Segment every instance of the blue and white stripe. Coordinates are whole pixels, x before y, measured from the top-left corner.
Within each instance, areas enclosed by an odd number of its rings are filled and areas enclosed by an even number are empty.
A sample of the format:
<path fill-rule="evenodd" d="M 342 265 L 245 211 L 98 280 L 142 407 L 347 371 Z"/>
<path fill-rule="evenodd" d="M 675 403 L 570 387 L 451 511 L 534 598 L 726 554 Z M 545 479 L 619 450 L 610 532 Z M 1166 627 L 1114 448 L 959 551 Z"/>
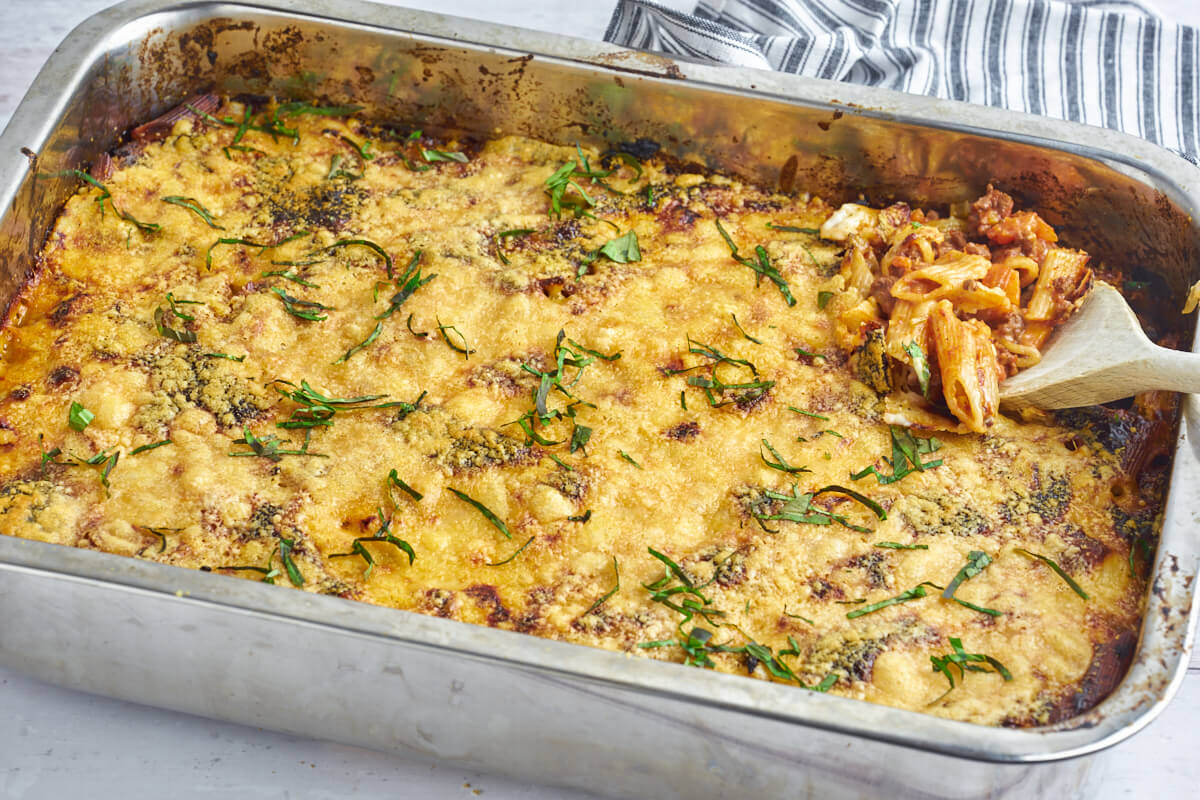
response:
<path fill-rule="evenodd" d="M 1129 132 L 1176 151 L 1195 162 L 1200 155 L 1200 31 L 1161 20 L 1131 0 L 809 0 L 701 0 L 691 16 L 645 0 L 619 0 L 605 39 L 635 48 L 889 88 L 1036 113 Z"/>

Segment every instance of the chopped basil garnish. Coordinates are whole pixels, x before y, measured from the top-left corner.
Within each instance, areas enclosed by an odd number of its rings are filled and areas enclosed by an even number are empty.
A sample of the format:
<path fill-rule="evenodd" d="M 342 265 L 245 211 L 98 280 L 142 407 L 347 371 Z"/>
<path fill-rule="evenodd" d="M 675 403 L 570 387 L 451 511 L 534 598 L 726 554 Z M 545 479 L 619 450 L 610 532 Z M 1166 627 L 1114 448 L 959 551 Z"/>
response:
<path fill-rule="evenodd" d="M 850 476 L 853 481 L 874 474 L 879 484 L 889 484 L 899 480 L 915 471 L 923 471 L 942 465 L 943 459 L 938 459 L 926 462 L 921 462 L 921 456 L 931 454 L 941 448 L 941 442 L 934 437 L 926 438 L 917 437 L 910 432 L 890 425 L 890 432 L 892 444 L 892 457 L 889 463 L 887 458 L 882 459 L 892 468 L 893 474 L 889 476 L 881 473 L 872 465 Z"/>
<path fill-rule="evenodd" d="M 389 396 L 381 394 L 360 396 L 349 398 L 330 397 L 315 389 L 303 379 L 299 387 L 289 381 L 277 380 L 271 382 L 281 395 L 299 404 L 300 408 L 294 410 L 288 420 L 276 424 L 279 428 L 311 428 L 321 426 L 327 427 L 333 425 L 332 419 L 337 411 L 373 409 L 399 408 L 408 413 L 415 411 L 426 394 L 424 391 L 414 402 L 392 401 L 380 403 L 375 402 Z"/>
<path fill-rule="evenodd" d="M 808 618 L 798 614 L 793 614 L 788 612 L 785 605 L 783 612 L 785 616 L 789 618 L 798 619 L 810 625 L 815 625 L 814 621 Z"/>
<path fill-rule="evenodd" d="M 1085 601 L 1089 599 L 1088 595 L 1077 582 L 1070 577 L 1054 560 L 1043 555 L 1026 550 L 1022 548 L 1016 548 L 1016 551 L 1031 558 L 1038 559 L 1045 563 L 1068 584 L 1071 589 Z"/>
<path fill-rule="evenodd" d="M 618 564 L 616 557 L 614 555 L 613 560 L 614 573 L 616 578 L 614 587 L 592 604 L 582 616 L 587 616 L 597 609 L 618 592 L 620 588 L 620 578 Z"/>
<path fill-rule="evenodd" d="M 927 593 L 925 587 L 931 583 L 925 582 L 896 596 L 851 611 L 846 614 L 847 619 L 852 619 L 901 603 L 925 597 Z"/>
<path fill-rule="evenodd" d="M 760 446 L 760 457 L 768 467 L 787 473 L 792 474 L 812 471 L 805 467 L 795 467 L 790 465 L 784 458 L 769 442 L 766 438 L 762 438 Z M 767 458 L 762 451 L 764 447 L 775 460 L 773 461 Z"/>
<path fill-rule="evenodd" d="M 240 363 L 245 361 L 246 356 L 235 356 L 224 353 L 212 352 L 201 353 L 202 357 L 222 359 Z"/>
<path fill-rule="evenodd" d="M 468 163 L 469 159 L 464 153 L 453 151 L 444 151 L 433 149 L 427 149 L 423 148 L 421 151 L 422 157 L 428 162 L 451 162 Z"/>
<path fill-rule="evenodd" d="M 819 229 L 807 227 L 799 227 L 780 225 L 776 225 L 772 223 L 767 223 L 768 228 L 776 231 L 807 234 L 814 236 L 819 235 Z"/>
<path fill-rule="evenodd" d="M 738 402 L 752 401 L 759 398 L 775 385 L 774 381 L 759 380 L 757 368 L 749 361 L 725 355 L 714 347 L 694 340 L 687 336 L 688 354 L 699 355 L 711 361 L 682 369 L 665 369 L 666 375 L 675 375 L 702 369 L 707 371 L 707 376 L 692 376 L 687 379 L 687 384 L 702 389 L 711 407 L 715 408 Z M 736 383 L 725 383 L 717 375 L 717 369 L 726 364 L 749 370 L 755 380 Z M 718 396 L 723 396 L 726 391 L 740 391 L 734 399 L 726 400 L 717 400 Z"/>
<path fill-rule="evenodd" d="M 771 265 L 766 250 L 760 245 L 755 247 L 756 260 L 744 257 L 740 255 L 737 247 L 718 219 L 716 223 L 719 232 L 731 251 L 731 257 L 735 260 L 753 270 L 756 274 L 756 286 L 760 282 L 762 277 L 766 277 L 775 283 L 786 302 L 788 306 L 794 306 L 796 301 L 790 290 L 789 285 L 776 268 Z"/>
<path fill-rule="evenodd" d="M 828 421 L 829 417 L 805 410 L 790 405 L 786 408 L 796 413 L 823 421 Z"/>
<path fill-rule="evenodd" d="M 422 255 L 422 250 L 416 250 L 407 268 L 401 277 L 394 282 L 395 287 L 398 291 L 390 298 L 388 308 L 374 318 L 381 320 L 386 318 L 399 309 L 401 305 L 419 289 L 437 277 L 436 273 L 423 278 L 419 266 Z M 409 330 L 415 335 L 424 336 L 412 331 L 410 323 Z M 389 266 L 389 277 L 391 277 L 391 271 Z M 411 314 L 409 319 L 411 323 Z"/>
<path fill-rule="evenodd" d="M 802 348 L 797 347 L 792 349 L 801 357 L 826 359 L 826 356 L 819 354 L 810 352 Z"/>
<path fill-rule="evenodd" d="M 928 398 L 931 375 L 929 364 L 924 351 L 918 343 L 910 342 L 904 345 L 904 350 L 912 360 L 912 365 L 917 376 L 922 395 Z"/>
<path fill-rule="evenodd" d="M 70 407 L 68 416 L 69 426 L 74 430 L 81 433 L 94 419 L 94 414 L 89 410 L 77 402 L 73 401 Z"/>
<path fill-rule="evenodd" d="M 573 453 L 585 447 L 592 434 L 592 428 L 576 423 L 572 433 L 569 450 Z"/>
<path fill-rule="evenodd" d="M 461 500 L 469 504 L 475 508 L 498 530 L 508 539 L 512 538 L 511 534 L 504 521 L 497 517 L 494 513 L 481 503 L 462 492 L 451 487 L 447 487 L 448 490 Z"/>
<path fill-rule="evenodd" d="M 501 566 L 509 563 L 513 560 L 531 544 L 536 537 L 532 536 L 507 558 L 498 562 L 487 562 L 487 566 Z"/>
<path fill-rule="evenodd" d="M 345 362 L 356 353 L 364 349 L 374 342 L 379 336 L 383 327 L 382 320 L 376 324 L 373 330 L 364 341 L 351 347 L 347 352 L 333 363 L 337 364 Z"/>
<path fill-rule="evenodd" d="M 413 336 L 417 338 L 425 338 L 429 336 L 429 332 L 419 332 L 414 330 L 412 326 L 413 314 L 411 312 L 406 320 L 406 327 Z"/>
<path fill-rule="evenodd" d="M 928 545 L 920 544 L 905 544 L 887 541 L 875 542 L 874 547 L 903 550 L 929 550 Z"/>
<path fill-rule="evenodd" d="M 278 287 L 270 287 L 270 291 L 278 296 L 281 300 L 287 313 L 298 318 L 310 321 L 323 321 L 329 317 L 317 312 L 335 310 L 318 302 L 305 300 L 293 297 Z"/>
<path fill-rule="evenodd" d="M 368 240 L 362 239 L 351 239 L 336 242 L 322 249 L 320 252 L 330 252 L 334 250 L 352 246 L 364 247 L 373 251 L 383 259 L 385 264 L 386 274 L 390 280 L 393 276 L 393 262 L 391 256 L 381 247 L 377 244 Z"/>
<path fill-rule="evenodd" d="M 170 196 L 161 198 L 163 202 L 180 206 L 191 211 L 201 218 L 211 229 L 224 230 L 222 226 L 218 225 L 213 221 L 212 214 L 199 203 L 195 198 L 178 196 Z"/>
<path fill-rule="evenodd" d="M 167 542 L 166 533 L 176 533 L 182 530 L 182 528 L 159 528 L 143 525 L 133 524 L 130 526 L 137 530 L 148 532 L 158 538 L 160 545 L 158 552 L 161 554 L 165 552 Z"/>
<path fill-rule="evenodd" d="M 513 237 L 524 236 L 535 233 L 534 229 L 511 229 L 499 232 L 495 234 L 497 255 L 503 264 L 509 265 L 510 261 L 505 255 L 503 247 L 504 239 Z"/>
<path fill-rule="evenodd" d="M 951 599 L 963 606 L 993 616 L 1000 616 L 1002 612 L 970 603 L 954 596 L 955 592 L 961 583 L 977 575 L 992 562 L 992 558 L 982 551 L 972 550 L 968 555 L 967 563 L 956 575 L 943 592 L 942 596 L 947 599 Z"/>
<path fill-rule="evenodd" d="M 973 550 L 968 553 L 967 563 L 960 570 L 944 590 L 942 596 L 947 599 L 952 599 L 957 588 L 965 581 L 976 576 L 985 568 L 992 563 L 991 557 L 983 551 Z"/>
<path fill-rule="evenodd" d="M 195 317 L 180 310 L 177 306 L 184 305 L 203 305 L 203 302 L 199 301 L 180 299 L 175 298 L 172 292 L 167 292 L 166 297 L 171 313 L 177 318 L 187 321 L 194 321 Z"/>
<path fill-rule="evenodd" d="M 586 159 L 582 159 L 586 165 L 581 168 L 578 161 L 573 160 L 564 164 L 544 181 L 550 198 L 550 208 L 549 215 L 555 218 L 560 218 L 564 207 L 570 209 L 576 217 L 588 216 L 594 219 L 595 215 L 589 209 L 596 206 L 595 202 L 575 179 L 589 177 L 594 180 L 599 177 L 607 177 L 608 172 L 592 172 L 586 164 Z M 571 188 L 575 189 L 575 194 L 568 193 Z"/>
<path fill-rule="evenodd" d="M 567 341 L 573 346 L 582 352 L 605 361 L 615 361 L 621 359 L 621 351 L 611 355 L 607 355 L 592 349 L 583 346 L 569 337 Z"/>
<path fill-rule="evenodd" d="M 737 329 L 742 335 L 746 339 L 756 344 L 762 344 L 762 341 L 749 335 L 742 327 L 738 321 L 735 314 L 731 312 L 731 316 L 734 324 Z"/>
<path fill-rule="evenodd" d="M 154 315 L 154 321 L 156 330 L 159 335 L 181 343 L 193 343 L 197 341 L 197 336 L 195 332 L 184 329 L 178 330 L 171 328 L 166 322 L 166 313 L 161 306 L 156 308 Z"/>
<path fill-rule="evenodd" d="M 477 351 L 470 348 L 465 335 L 454 326 L 441 324 L 440 319 L 435 317 L 437 324 L 438 331 L 446 345 L 456 352 L 464 355 L 465 359 L 469 360 L 469 355 Z M 461 340 L 461 346 L 451 341 L 447 331 L 453 331 Z"/>
<path fill-rule="evenodd" d="M 616 263 L 627 263 L 638 262 L 642 259 L 638 240 L 635 231 L 630 230 L 623 235 L 610 240 L 599 249 L 598 255 L 603 256 Z"/>
<path fill-rule="evenodd" d="M 390 533 L 392 519 L 384 515 L 381 508 L 378 512 L 381 522 L 380 529 L 372 536 L 355 538 L 351 544 L 351 551 L 347 553 L 330 554 L 330 558 L 352 557 L 357 556 L 362 558 L 367 565 L 363 575 L 364 579 L 369 578 L 376 562 L 370 551 L 365 547 L 366 543 L 382 543 L 392 545 L 408 556 L 410 567 L 417 557 L 414 550 L 408 542 Z"/>
<path fill-rule="evenodd" d="M 584 523 L 585 525 L 591 518 L 593 513 L 591 509 L 587 509 L 582 515 L 570 516 L 566 517 L 568 521 Z"/>
<path fill-rule="evenodd" d="M 347 161 L 343 155 L 339 153 L 334 153 L 331 158 L 330 168 L 326 176 L 326 180 L 334 180 L 338 178 L 344 178 L 351 181 L 360 179 L 364 176 L 362 172 L 355 173 L 349 170 L 345 165 Z"/>
<path fill-rule="evenodd" d="M 959 638 L 951 637 L 949 640 L 954 652 L 946 655 L 930 657 L 933 671 L 941 672 L 949 681 L 950 687 L 949 691 L 954 689 L 956 684 L 950 666 L 955 667 L 958 671 L 960 680 L 965 680 L 965 671 L 984 672 L 997 672 L 1007 682 L 1012 680 L 1012 675 L 999 661 L 988 655 L 966 653 Z M 990 665 L 991 669 L 982 664 Z"/>
<path fill-rule="evenodd" d="M 376 155 L 370 152 L 372 141 L 366 140 L 360 145 L 351 138 L 343 134 L 338 134 L 339 138 L 354 148 L 358 156 L 365 161 L 372 161 Z"/>
<path fill-rule="evenodd" d="M 886 511 L 879 504 L 859 493 L 844 487 L 833 485 L 826 486 L 814 492 L 800 493 L 797 485 L 793 484 L 791 495 L 765 489 L 764 494 L 768 499 L 785 501 L 778 514 L 763 514 L 752 511 L 752 516 L 761 522 L 778 520 L 809 524 L 828 525 L 836 522 L 843 526 L 860 532 L 869 533 L 869 529 L 853 524 L 845 516 L 826 511 L 812 505 L 813 499 L 821 494 L 832 493 L 844 494 L 867 507 L 882 521 L 887 519 Z M 764 529 L 774 533 L 764 525 Z"/>
<path fill-rule="evenodd" d="M 304 579 L 299 569 L 292 558 L 291 554 L 294 548 L 294 540 L 283 537 L 279 537 L 279 551 L 281 560 L 290 581 L 295 587 L 302 587 L 304 584 Z"/>
<path fill-rule="evenodd" d="M 308 288 L 320 288 L 320 286 L 306 280 L 291 270 L 277 270 L 275 271 L 265 271 L 261 273 L 261 277 L 281 277 L 287 280 Z M 272 262 L 278 264 L 283 265 L 283 262 Z M 305 266 L 309 263 L 305 261 Z"/>
<path fill-rule="evenodd" d="M 70 173 L 90 184 L 101 191 L 101 195 L 94 200 L 99 206 L 102 217 L 104 212 L 104 204 L 106 200 L 115 214 L 121 219 L 132 224 L 138 229 L 144 232 L 157 232 L 162 227 L 158 224 L 142 222 L 117 207 L 113 201 L 111 193 L 105 185 L 84 171 L 73 169 Z"/>
<path fill-rule="evenodd" d="M 205 259 L 206 269 L 212 270 L 213 252 L 215 248 L 221 245 L 238 245 L 247 247 L 258 248 L 261 252 L 273 247 L 274 245 L 258 243 L 248 239 L 242 238 L 220 238 L 208 247 Z"/>
<path fill-rule="evenodd" d="M 631 456 L 623 450 L 618 450 L 618 454 L 625 460 L 639 469 L 643 469 L 643 467 Z"/>
<path fill-rule="evenodd" d="M 130 456 L 132 456 L 158 448 L 165 445 L 173 444 L 172 439 L 165 439 L 157 442 L 140 446 L 130 451 Z"/>
<path fill-rule="evenodd" d="M 819 291 L 817 295 L 817 303 L 818 309 L 824 309 L 830 300 L 834 296 L 834 292 L 830 291 Z"/>
<path fill-rule="evenodd" d="M 281 449 L 280 445 L 284 443 L 278 437 L 273 435 L 261 438 L 254 436 L 247 426 L 243 426 L 243 438 L 232 441 L 235 444 L 243 444 L 251 448 L 247 451 L 228 452 L 228 455 L 234 457 L 262 457 L 276 463 L 285 455 L 322 457 L 327 459 L 327 455 L 308 451 L 308 439 L 306 438 L 302 449 Z"/>
<path fill-rule="evenodd" d="M 410 496 L 416 502 L 420 502 L 423 498 L 423 494 L 414 489 L 410 486 L 398 476 L 397 470 L 392 469 L 387 476 L 385 484 L 385 488 L 392 503 L 393 507 L 399 508 L 391 492 L 391 487 L 394 486 L 400 489 Z"/>
<path fill-rule="evenodd" d="M 231 145 L 229 146 L 223 147 L 224 154 L 228 160 L 233 160 L 233 158 L 230 151 L 250 152 L 262 155 L 266 155 L 263 150 L 249 146 L 241 145 Z"/>

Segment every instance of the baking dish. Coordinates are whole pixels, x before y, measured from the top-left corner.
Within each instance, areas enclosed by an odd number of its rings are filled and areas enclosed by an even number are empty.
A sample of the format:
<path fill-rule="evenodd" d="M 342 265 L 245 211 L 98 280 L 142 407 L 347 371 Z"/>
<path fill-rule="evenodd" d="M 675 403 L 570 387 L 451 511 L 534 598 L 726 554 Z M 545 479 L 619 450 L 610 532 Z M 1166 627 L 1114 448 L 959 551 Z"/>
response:
<path fill-rule="evenodd" d="M 315 597 L 281 597 L 268 588 L 5 538 L 1 542 L 4 663 L 67 685 L 228 719 L 383 748 L 413 748 L 469 764 L 547 782 L 632 794 L 697 793 L 850 789 L 871 796 L 880 784 L 936 795 L 969 794 L 1060 781 L 1081 765 L 1034 769 L 1026 763 L 1078 755 L 1114 742 L 1151 719 L 1185 669 L 1196 555 L 1187 528 L 1195 464 L 1188 407 L 1181 431 L 1168 517 L 1140 649 L 1123 687 L 1099 708 L 1052 729 L 1013 731 L 985 729 L 571 646 Z M 69 184 L 52 174 L 91 162 L 126 128 L 203 89 L 279 93 L 363 102 L 390 116 L 432 128 L 517 131 L 559 142 L 654 139 L 674 154 L 769 184 L 810 188 L 834 200 L 848 199 L 844 187 L 859 187 L 873 200 L 940 204 L 966 198 L 993 178 L 1103 260 L 1136 260 L 1181 287 L 1193 278 L 1197 233 L 1190 217 L 1196 198 L 1195 170 L 1170 154 L 1118 134 L 920 98 L 754 72 L 675 63 L 594 43 L 352 3 L 321 4 L 302 15 L 269 5 L 132 3 L 103 13 L 82 26 L 46 67 L 3 137 L 5 300 L 24 275 Z M 998 762 L 984 766 L 946 757 L 966 756 Z M 17 152 L 23 145 L 39 157 L 34 165 Z"/>

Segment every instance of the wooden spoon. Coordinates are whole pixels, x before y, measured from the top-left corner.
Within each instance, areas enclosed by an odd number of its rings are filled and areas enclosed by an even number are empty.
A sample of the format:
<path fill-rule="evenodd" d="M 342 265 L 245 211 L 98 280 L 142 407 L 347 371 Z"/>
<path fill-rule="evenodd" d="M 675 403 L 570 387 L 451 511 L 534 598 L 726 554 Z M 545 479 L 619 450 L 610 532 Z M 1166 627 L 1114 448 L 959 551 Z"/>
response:
<path fill-rule="evenodd" d="M 1151 390 L 1164 390 L 1200 394 L 1200 355 L 1156 346 L 1145 336 L 1136 317 L 1118 291 L 1106 283 L 1097 281 L 1078 311 L 1061 326 L 1047 344 L 1039 363 L 1000 383 L 1000 404 L 1011 408 L 1036 407 L 1047 409 L 1070 408 L 1108 402 Z"/>

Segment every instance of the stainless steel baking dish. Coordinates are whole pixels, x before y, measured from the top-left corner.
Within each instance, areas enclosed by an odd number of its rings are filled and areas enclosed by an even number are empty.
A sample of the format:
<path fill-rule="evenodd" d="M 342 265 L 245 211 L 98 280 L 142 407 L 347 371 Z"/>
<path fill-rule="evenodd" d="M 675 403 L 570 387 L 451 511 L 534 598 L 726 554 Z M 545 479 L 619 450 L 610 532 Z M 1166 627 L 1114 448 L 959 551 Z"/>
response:
<path fill-rule="evenodd" d="M 1059 725 L 1026 731 L 980 727 L 757 681 L 145 562 L 0 536 L 0 663 L 65 686 L 292 733 L 432 756 L 540 782 L 642 797 L 691 797 L 729 794 L 942 797 L 996 796 L 1015 789 L 1025 797 L 1080 778 L 1087 760 L 1064 761 L 1114 744 L 1147 724 L 1171 697 L 1185 672 L 1193 635 L 1200 504 L 1200 403 L 1189 397 L 1179 431 L 1170 496 L 1143 631 L 1130 668 L 1119 688 L 1099 706 Z M 1144 141 L 1100 129 L 897 93 L 755 71 L 678 62 L 597 43 L 345 0 L 312 0 L 302 12 L 279 0 L 249 4 L 132 0 L 86 20 L 51 57 L 0 139 L 0 301 L 7 304 L 30 270 L 57 208 L 74 185 L 52 173 L 91 163 L 130 127 L 203 90 L 287 94 L 364 103 L 382 116 L 429 129 L 522 133 L 562 143 L 653 139 L 674 155 L 784 188 L 802 187 L 836 201 L 856 196 L 938 204 L 975 197 L 990 179 L 1043 213 L 1067 240 L 1112 263 L 1135 263 L 1163 273 L 1178 290 L 1200 276 L 1200 169 Z"/>

